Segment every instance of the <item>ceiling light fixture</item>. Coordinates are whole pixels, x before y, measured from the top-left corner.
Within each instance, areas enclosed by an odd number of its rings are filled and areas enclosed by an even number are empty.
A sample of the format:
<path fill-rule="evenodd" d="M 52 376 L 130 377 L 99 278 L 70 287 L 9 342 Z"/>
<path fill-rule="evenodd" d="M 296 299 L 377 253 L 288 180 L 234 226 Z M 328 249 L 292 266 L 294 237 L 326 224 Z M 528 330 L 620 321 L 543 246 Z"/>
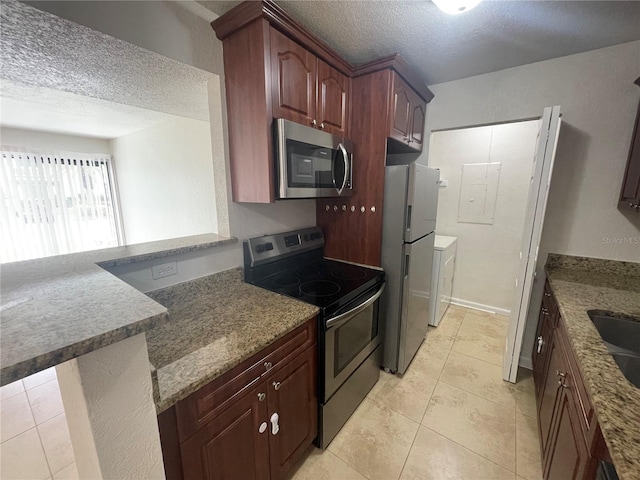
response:
<path fill-rule="evenodd" d="M 432 0 L 433 3 L 441 10 L 446 13 L 450 14 L 455 15 L 466 12 L 472 9 L 479 4 L 482 0 Z"/>

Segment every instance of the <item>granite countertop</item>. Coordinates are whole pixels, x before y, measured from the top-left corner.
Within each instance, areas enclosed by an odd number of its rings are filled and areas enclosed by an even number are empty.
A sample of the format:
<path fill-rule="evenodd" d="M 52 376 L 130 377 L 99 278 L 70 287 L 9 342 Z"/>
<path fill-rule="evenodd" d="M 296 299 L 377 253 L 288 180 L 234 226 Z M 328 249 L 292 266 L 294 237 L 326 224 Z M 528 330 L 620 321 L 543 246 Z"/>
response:
<path fill-rule="evenodd" d="M 206 234 L 180 238 L 5 264 L 1 268 L 2 281 L 0 287 L 0 365 L 0 384 L 4 385 L 47 368 L 140 333 L 166 320 L 167 309 L 102 268 L 158 258 L 238 242 L 235 238 L 226 238 L 213 234 Z"/>
<path fill-rule="evenodd" d="M 318 314 L 317 307 L 243 282 L 241 269 L 237 268 L 199 279 L 147 293 L 151 297 L 169 309 L 169 320 L 148 331 L 147 338 L 157 413 L 162 412 L 256 353 Z"/>
<path fill-rule="evenodd" d="M 619 476 L 623 480 L 640 480 L 640 389 L 629 382 L 620 371 L 587 314 L 588 310 L 603 310 L 640 318 L 640 264 L 555 255 L 550 255 L 546 266 L 547 276 L 568 331 L 568 336 L 576 356 L 589 395 L 593 403 L 600 427 Z"/>

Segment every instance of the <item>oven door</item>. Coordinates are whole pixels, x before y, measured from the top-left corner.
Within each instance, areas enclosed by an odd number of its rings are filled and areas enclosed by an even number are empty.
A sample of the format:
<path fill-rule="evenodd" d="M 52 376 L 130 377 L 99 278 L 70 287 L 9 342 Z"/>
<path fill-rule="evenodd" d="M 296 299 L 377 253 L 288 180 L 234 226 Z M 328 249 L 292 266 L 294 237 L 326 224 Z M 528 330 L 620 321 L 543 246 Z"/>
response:
<path fill-rule="evenodd" d="M 278 194 L 279 198 L 302 198 L 335 197 L 350 195 L 352 190 L 352 147 L 351 142 L 325 132 L 282 119 L 276 119 L 277 162 L 279 183 Z"/>
<path fill-rule="evenodd" d="M 346 380 L 381 342 L 382 334 L 379 323 L 379 304 L 378 300 L 385 288 L 384 284 L 362 296 L 357 301 L 356 306 L 347 306 L 347 311 L 341 312 L 325 320 L 325 333 L 324 370 L 325 374 L 324 395 L 323 402 L 327 402 L 330 398 Z"/>

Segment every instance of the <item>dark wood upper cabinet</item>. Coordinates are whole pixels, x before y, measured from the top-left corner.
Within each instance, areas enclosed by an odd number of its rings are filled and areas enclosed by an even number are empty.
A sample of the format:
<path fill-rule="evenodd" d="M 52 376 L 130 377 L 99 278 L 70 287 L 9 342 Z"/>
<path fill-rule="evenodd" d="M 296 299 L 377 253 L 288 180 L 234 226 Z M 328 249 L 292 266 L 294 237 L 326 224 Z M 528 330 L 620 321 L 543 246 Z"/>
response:
<path fill-rule="evenodd" d="M 410 95 L 412 97 L 411 90 L 401 78 L 394 74 L 391 117 L 389 137 L 404 143 L 408 141 L 410 133 L 410 124 L 411 104 Z"/>
<path fill-rule="evenodd" d="M 434 95 L 399 55 L 391 55 L 360 66 L 353 66 L 340 57 L 328 46 L 309 32 L 272 1 L 244 1 L 211 23 L 218 38 L 223 41 L 232 195 L 234 202 L 272 203 L 276 198 L 276 189 L 272 123 L 274 118 L 283 118 L 313 127 L 357 141 L 351 129 L 352 113 L 365 114 L 353 105 L 354 81 L 360 77 L 393 72 L 397 81 L 386 85 L 387 90 L 363 92 L 373 102 L 384 102 L 384 110 L 376 122 L 385 126 L 383 130 L 368 130 L 357 136 L 370 143 L 376 134 L 385 145 L 388 136 L 394 137 L 402 148 L 411 152 L 422 151 L 426 105 Z M 379 157 L 372 158 L 366 155 L 354 157 L 354 176 L 359 171 L 369 172 L 371 162 L 379 162 Z M 398 91 L 398 111 L 391 105 L 390 90 L 403 84 L 404 91 Z M 355 188 L 382 190 L 381 183 L 359 183 Z M 375 226 L 373 231 L 367 230 L 365 237 L 370 233 L 377 237 Z M 379 177 L 377 170 L 372 176 Z M 356 205 L 359 211 L 363 205 Z"/>
<path fill-rule="evenodd" d="M 350 78 L 316 57 L 303 47 L 271 27 L 270 31 L 271 43 L 272 107 L 273 118 L 283 118 L 341 136 L 348 136 L 349 111 Z"/>
<path fill-rule="evenodd" d="M 316 117 L 316 79 L 317 59 L 310 52 L 271 27 L 270 32 L 271 62 L 272 90 L 272 110 L 274 118 L 284 118 L 302 124 L 311 126 Z"/>
<path fill-rule="evenodd" d="M 351 120 L 350 137 L 354 144 L 354 169 L 353 174 L 354 194 L 349 198 L 338 198 L 318 199 L 316 203 L 316 223 L 323 228 L 325 236 L 325 256 L 368 265 L 381 265 L 382 222 L 386 157 L 391 153 L 407 153 L 417 156 L 422 148 L 424 133 L 426 105 L 432 96 L 426 87 L 422 89 L 409 84 L 402 75 L 411 78 L 410 71 L 405 68 L 396 56 L 359 70 L 360 75 L 352 79 L 351 90 L 351 107 L 353 112 Z"/>
<path fill-rule="evenodd" d="M 351 67 L 322 42 L 311 35 L 274 3 L 269 1 L 257 2 L 252 1 L 242 3 L 214 21 L 212 25 L 223 45 L 229 140 L 229 149 L 232 196 L 234 202 L 269 203 L 276 202 L 276 189 L 273 138 L 273 118 L 282 118 L 347 137 L 349 127 Z"/>
<path fill-rule="evenodd" d="M 618 207 L 622 212 L 633 212 L 640 215 L 640 104 L 639 104 L 630 148 L 628 161 L 627 163 L 622 185 Z M 640 78 L 638 78 L 635 83 L 640 86 Z"/>
<path fill-rule="evenodd" d="M 426 110 L 426 101 L 421 98 L 395 71 L 392 79 L 393 89 L 393 93 L 391 97 L 390 113 L 390 128 L 388 136 L 392 139 L 405 145 L 413 150 L 422 151 L 425 124 Z"/>
<path fill-rule="evenodd" d="M 351 79 L 330 66 L 318 58 L 317 67 L 317 122 L 324 130 L 336 135 L 348 137 L 350 102 Z"/>
<path fill-rule="evenodd" d="M 411 129 L 409 139 L 412 146 L 421 151 L 423 146 L 424 133 L 426 117 L 426 103 L 415 94 L 415 102 L 412 107 L 411 124 Z"/>

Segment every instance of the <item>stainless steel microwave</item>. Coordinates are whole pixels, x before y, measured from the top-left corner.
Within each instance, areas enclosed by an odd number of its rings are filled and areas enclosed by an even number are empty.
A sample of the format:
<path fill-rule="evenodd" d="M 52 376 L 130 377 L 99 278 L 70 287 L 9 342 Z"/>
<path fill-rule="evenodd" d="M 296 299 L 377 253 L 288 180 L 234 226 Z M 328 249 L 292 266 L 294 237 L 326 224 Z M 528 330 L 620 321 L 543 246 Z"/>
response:
<path fill-rule="evenodd" d="M 353 146 L 352 142 L 341 137 L 313 128 L 282 119 L 275 119 L 277 177 L 278 181 L 278 199 L 297 198 L 338 197 L 352 195 L 352 184 Z"/>

